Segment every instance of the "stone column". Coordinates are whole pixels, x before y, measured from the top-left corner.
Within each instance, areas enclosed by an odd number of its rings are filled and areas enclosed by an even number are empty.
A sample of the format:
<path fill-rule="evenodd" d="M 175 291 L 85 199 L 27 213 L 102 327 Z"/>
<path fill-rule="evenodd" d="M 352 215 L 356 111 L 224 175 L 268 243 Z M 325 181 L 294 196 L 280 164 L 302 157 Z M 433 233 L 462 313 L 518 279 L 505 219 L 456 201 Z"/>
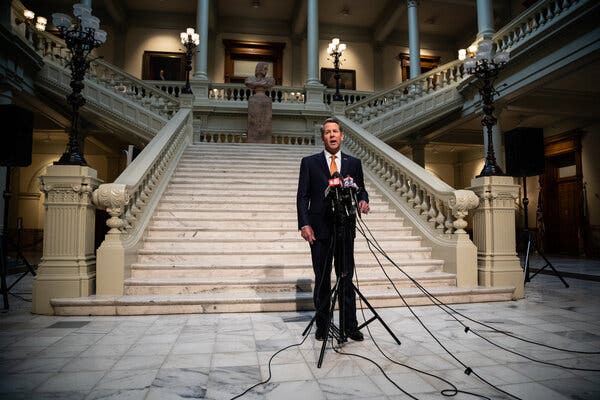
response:
<path fill-rule="evenodd" d="M 520 265 L 520 261 L 516 254 L 515 205 L 515 200 L 518 196 L 519 186 L 514 184 L 514 178 L 505 176 L 487 176 L 472 179 L 470 190 L 474 191 L 480 198 L 479 207 L 472 211 L 473 217 L 473 242 L 477 246 L 478 272 L 479 285 L 488 287 L 503 286 L 511 286 L 515 288 L 513 298 L 518 299 L 524 297 L 524 273 Z"/>
<path fill-rule="evenodd" d="M 40 177 L 41 190 L 46 194 L 45 211 L 43 254 L 33 286 L 32 312 L 38 314 L 53 314 L 53 309 L 50 303 L 50 299 L 88 296 L 95 293 L 96 269 L 96 258 L 94 254 L 94 238 L 95 208 L 91 201 L 92 193 L 100 184 L 96 171 L 88 167 L 65 165 L 51 165 L 47 170 L 46 175 Z"/>
<path fill-rule="evenodd" d="M 194 78 L 202 80 L 208 80 L 207 72 L 208 44 L 209 41 L 208 34 L 209 4 L 209 0 L 197 0 L 196 29 L 200 37 L 200 43 L 197 48 L 196 52 Z"/>
<path fill-rule="evenodd" d="M 320 84 L 318 76 L 318 70 L 319 66 L 318 53 L 319 28 L 318 17 L 318 0 L 308 0 L 307 23 L 307 85 L 316 85 Z"/>
<path fill-rule="evenodd" d="M 200 107 L 209 105 L 208 94 L 210 87 L 210 81 L 207 74 L 208 46 L 209 41 L 208 29 L 209 7 L 209 0 L 197 0 L 196 30 L 200 37 L 200 42 L 196 50 L 196 55 L 195 59 L 194 72 L 190 83 L 194 98 L 194 105 Z"/>
<path fill-rule="evenodd" d="M 420 59 L 420 41 L 419 34 L 418 11 L 418 0 L 407 0 L 408 14 L 409 42 L 410 68 L 410 79 L 415 78 L 421 74 Z"/>
<path fill-rule="evenodd" d="M 425 168 L 425 148 L 426 142 L 419 136 L 414 138 L 414 139 L 410 141 L 410 145 L 412 150 L 412 161 L 414 162 L 423 168 Z"/>
<path fill-rule="evenodd" d="M 478 30 L 477 39 L 486 38 L 491 38 L 494 32 L 492 0 L 477 0 L 477 8 Z"/>
<path fill-rule="evenodd" d="M 312 110 L 325 110 L 326 108 L 323 99 L 325 88 L 320 82 L 318 76 L 319 65 L 318 52 L 319 29 L 318 22 L 318 0 L 308 0 L 307 17 L 307 80 L 305 84 L 305 107 Z"/>

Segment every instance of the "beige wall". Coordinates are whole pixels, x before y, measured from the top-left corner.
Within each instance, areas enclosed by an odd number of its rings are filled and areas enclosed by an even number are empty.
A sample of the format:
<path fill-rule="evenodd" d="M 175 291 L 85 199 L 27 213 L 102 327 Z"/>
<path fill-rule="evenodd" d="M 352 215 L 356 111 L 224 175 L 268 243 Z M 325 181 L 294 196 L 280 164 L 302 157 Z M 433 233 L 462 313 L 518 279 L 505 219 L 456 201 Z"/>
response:
<path fill-rule="evenodd" d="M 183 53 L 185 50 L 180 41 L 179 36 L 181 30 L 171 29 L 141 28 L 133 27 L 128 30 L 126 38 L 125 51 L 125 60 L 124 67 L 125 71 L 136 77 L 141 78 L 142 70 L 142 60 L 144 51 L 153 51 L 176 52 Z"/>
<path fill-rule="evenodd" d="M 365 91 L 374 91 L 373 66 L 373 56 L 372 45 L 365 43 L 343 42 L 347 44 L 347 48 L 341 59 L 340 69 L 351 69 L 356 71 L 356 90 Z M 333 68 L 333 60 L 328 58 L 327 49 L 330 41 L 319 40 L 319 75 L 320 73 L 320 68 Z"/>
<path fill-rule="evenodd" d="M 285 86 L 292 86 L 292 44 L 288 37 L 282 36 L 259 35 L 233 34 L 224 33 L 222 34 L 218 34 L 214 43 L 209 43 L 209 46 L 214 46 L 214 66 L 211 81 L 220 83 L 224 82 L 224 50 L 223 39 L 225 39 L 271 42 L 281 42 L 286 44 L 283 53 L 283 69 L 282 84 Z"/>

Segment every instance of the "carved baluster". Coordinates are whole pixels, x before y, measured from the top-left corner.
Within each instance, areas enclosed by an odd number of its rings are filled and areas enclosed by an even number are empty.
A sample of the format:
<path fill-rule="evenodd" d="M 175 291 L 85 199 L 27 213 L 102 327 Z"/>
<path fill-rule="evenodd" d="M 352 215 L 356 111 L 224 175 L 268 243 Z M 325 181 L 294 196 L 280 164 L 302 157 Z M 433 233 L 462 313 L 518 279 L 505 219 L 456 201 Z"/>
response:
<path fill-rule="evenodd" d="M 409 179 L 404 175 L 402 175 L 402 185 L 400 189 L 400 193 L 402 198 L 403 198 L 407 201 L 409 196 L 410 186 Z"/>
<path fill-rule="evenodd" d="M 452 225 L 456 229 L 456 233 L 465 233 L 467 232 L 463 229 L 467 227 L 467 222 L 463 219 L 468 215 L 468 211 L 475 208 L 479 205 L 479 197 L 473 192 L 469 190 L 455 190 L 453 195 L 449 200 L 449 205 L 455 220 Z"/>
<path fill-rule="evenodd" d="M 428 220 L 428 216 L 427 214 L 430 208 L 429 197 L 424 188 L 423 191 L 423 197 L 418 209 L 421 211 L 419 213 L 422 218 L 426 221 Z"/>
<path fill-rule="evenodd" d="M 441 232 L 443 232 L 445 227 L 445 221 L 444 208 L 443 204 L 440 200 L 436 200 L 436 204 L 438 213 L 435 219 L 436 229 L 440 231 Z"/>
<path fill-rule="evenodd" d="M 446 214 L 446 219 L 444 223 L 445 228 L 444 233 L 448 234 L 452 234 L 453 233 L 453 229 L 454 227 L 452 217 L 450 213 L 448 212 L 447 216 Z"/>

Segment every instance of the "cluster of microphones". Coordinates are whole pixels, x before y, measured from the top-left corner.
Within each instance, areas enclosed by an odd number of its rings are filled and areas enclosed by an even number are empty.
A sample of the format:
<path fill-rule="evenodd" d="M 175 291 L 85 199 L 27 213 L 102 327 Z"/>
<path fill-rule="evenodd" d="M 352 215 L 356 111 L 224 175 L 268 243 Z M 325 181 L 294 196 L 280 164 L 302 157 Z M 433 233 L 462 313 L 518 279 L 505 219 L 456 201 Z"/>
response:
<path fill-rule="evenodd" d="M 331 200 L 332 207 L 334 212 L 342 212 L 347 215 L 356 213 L 356 201 L 352 201 L 356 199 L 356 194 L 360 189 L 351 176 L 347 176 L 344 178 L 336 171 L 328 181 L 328 185 L 323 196 Z"/>

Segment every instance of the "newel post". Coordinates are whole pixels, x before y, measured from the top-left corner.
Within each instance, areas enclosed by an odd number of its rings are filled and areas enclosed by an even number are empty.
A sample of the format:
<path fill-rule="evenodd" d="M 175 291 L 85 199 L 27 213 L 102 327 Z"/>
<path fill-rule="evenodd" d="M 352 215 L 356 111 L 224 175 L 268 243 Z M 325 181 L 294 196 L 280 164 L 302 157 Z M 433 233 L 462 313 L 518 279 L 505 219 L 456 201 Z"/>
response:
<path fill-rule="evenodd" d="M 45 175 L 40 178 L 40 188 L 45 194 L 45 212 L 43 254 L 33 285 L 32 300 L 32 312 L 38 314 L 54 314 L 49 300 L 55 298 L 63 298 L 84 297 L 94 294 L 96 282 L 96 258 L 94 253 L 95 208 L 92 202 L 92 193 L 100 183 L 95 170 L 86 166 L 66 165 L 53 165 L 48 167 Z"/>
<path fill-rule="evenodd" d="M 516 254 L 515 205 L 515 200 L 518 196 L 519 185 L 515 185 L 512 177 L 504 176 L 483 176 L 472 179 L 470 188 L 480 197 L 479 207 L 473 210 L 473 240 L 478 250 L 478 277 L 479 285 L 491 287 L 496 286 L 512 286 L 516 289 L 513 294 L 514 299 L 522 298 L 524 294 L 524 276 L 519 259 Z"/>

